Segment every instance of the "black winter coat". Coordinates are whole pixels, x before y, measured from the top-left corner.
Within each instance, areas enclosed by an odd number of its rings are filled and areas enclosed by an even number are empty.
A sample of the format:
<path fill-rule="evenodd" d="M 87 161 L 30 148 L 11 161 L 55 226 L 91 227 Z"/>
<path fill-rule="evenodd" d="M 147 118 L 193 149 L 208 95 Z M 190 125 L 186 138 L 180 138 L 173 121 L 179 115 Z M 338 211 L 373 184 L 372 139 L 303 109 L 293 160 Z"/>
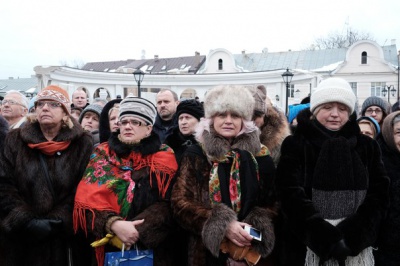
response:
<path fill-rule="evenodd" d="M 298 114 L 298 126 L 294 135 L 286 138 L 282 145 L 280 161 L 277 168 L 277 182 L 282 204 L 283 222 L 279 252 L 280 265 L 304 265 L 307 246 L 323 260 L 331 259 L 333 248 L 338 241 L 344 240 L 351 251 L 351 256 L 355 256 L 364 249 L 374 245 L 378 235 L 381 222 L 385 216 L 389 201 L 388 196 L 389 181 L 382 163 L 380 149 L 377 143 L 370 138 L 360 134 L 358 126 L 355 121 L 350 120 L 335 135 L 323 130 L 323 126 L 310 119 L 312 113 L 308 110 L 304 110 Z M 364 199 L 353 213 L 348 215 L 336 227 L 326 221 L 317 209 L 312 197 L 313 191 L 324 176 L 328 177 L 323 185 L 328 192 L 358 190 L 357 187 L 344 186 L 339 189 L 333 188 L 338 181 L 342 186 L 350 180 L 339 181 L 344 176 L 354 177 L 356 182 L 348 184 L 366 184 L 366 193 Z M 341 150 L 331 145 L 329 150 L 335 150 L 334 153 L 321 155 L 321 148 L 327 143 L 348 143 L 349 149 Z M 348 158 L 360 158 L 358 165 L 343 162 L 344 155 Z M 341 199 L 334 197 L 330 197 L 327 204 L 335 204 Z M 361 176 L 357 174 L 366 170 L 366 174 Z M 320 167 L 317 174 L 317 162 Z"/>
<path fill-rule="evenodd" d="M 4 167 L 0 173 L 0 227 L 2 238 L 0 245 L 0 265 L 15 266 L 28 265 L 32 266 L 39 265 L 55 265 L 59 266 L 68 265 L 68 247 L 73 253 L 74 249 L 74 237 L 72 222 L 72 213 L 74 201 L 75 190 L 81 178 L 92 151 L 92 138 L 88 133 L 84 133 L 79 124 L 75 120 L 73 129 L 62 128 L 54 141 L 61 141 L 70 140 L 71 142 L 68 148 L 52 156 L 43 155 L 56 198 L 53 197 L 46 178 L 44 169 L 40 161 L 39 150 L 28 147 L 27 143 L 38 143 L 46 141 L 37 122 L 31 123 L 26 123 L 24 127 L 10 131 L 5 139 L 4 152 L 0 158 Z M 33 219 L 53 219 L 62 221 L 61 227 L 45 239 L 40 240 L 34 236 L 26 228 L 26 224 Z"/>
<path fill-rule="evenodd" d="M 382 159 L 390 179 L 390 202 L 391 202 L 387 217 L 382 224 L 381 231 L 378 242 L 378 249 L 375 256 L 376 258 L 376 265 L 389 266 L 395 266 L 400 264 L 400 152 L 389 148 L 382 138 L 378 138 L 378 142 L 382 151 Z"/>

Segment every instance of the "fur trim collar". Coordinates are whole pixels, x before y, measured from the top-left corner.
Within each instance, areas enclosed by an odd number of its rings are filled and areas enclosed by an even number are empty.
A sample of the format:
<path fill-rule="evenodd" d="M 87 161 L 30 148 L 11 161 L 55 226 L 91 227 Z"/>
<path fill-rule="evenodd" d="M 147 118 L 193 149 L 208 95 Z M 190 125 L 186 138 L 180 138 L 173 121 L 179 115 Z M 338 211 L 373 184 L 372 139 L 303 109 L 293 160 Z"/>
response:
<path fill-rule="evenodd" d="M 119 131 L 112 134 L 108 141 L 110 149 L 115 151 L 116 155 L 120 157 L 124 157 L 130 154 L 132 151 L 137 152 L 145 156 L 151 154 L 158 152 L 160 148 L 161 144 L 158 135 L 152 132 L 150 136 L 141 140 L 141 142 L 136 145 L 129 145 L 121 142 L 118 138 Z"/>
<path fill-rule="evenodd" d="M 35 121 L 36 122 L 31 122 L 27 121 L 24 126 L 20 128 L 20 132 L 22 140 L 27 143 L 33 143 L 35 144 L 43 142 L 48 140 L 44 136 L 40 128 L 39 122 Z M 86 134 L 80 125 L 76 120 L 71 117 L 71 119 L 73 126 L 71 129 L 67 127 L 65 128 L 61 128 L 58 134 L 53 141 L 70 141 L 80 137 L 84 134 Z"/>
<path fill-rule="evenodd" d="M 216 134 L 215 130 L 210 127 L 210 131 L 204 130 L 202 137 L 202 145 L 207 155 L 211 161 L 217 160 L 223 157 L 229 150 L 233 149 L 237 149 L 246 150 L 254 155 L 256 155 L 261 149 L 261 144 L 259 138 L 259 131 L 257 130 L 248 133 L 244 133 L 240 135 L 235 138 L 231 145 L 228 140 Z"/>

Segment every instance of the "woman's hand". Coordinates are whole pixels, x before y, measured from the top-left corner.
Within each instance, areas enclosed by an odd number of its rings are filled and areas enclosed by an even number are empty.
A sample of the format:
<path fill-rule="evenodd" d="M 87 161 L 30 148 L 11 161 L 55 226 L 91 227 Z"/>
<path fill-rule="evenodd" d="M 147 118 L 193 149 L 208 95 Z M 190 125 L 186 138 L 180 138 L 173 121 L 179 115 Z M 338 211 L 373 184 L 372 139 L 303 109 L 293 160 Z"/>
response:
<path fill-rule="evenodd" d="M 112 223 L 111 225 L 111 229 L 120 239 L 125 245 L 125 250 L 129 250 L 131 246 L 135 244 L 139 239 L 139 233 L 135 227 L 136 226 L 142 224 L 144 221 L 144 219 L 140 220 L 132 221 L 126 221 L 118 220 Z"/>
<path fill-rule="evenodd" d="M 244 230 L 244 225 L 250 226 L 249 224 L 236 221 L 232 221 L 228 226 L 226 231 L 225 236 L 235 244 L 240 247 L 247 246 L 251 246 L 252 237 Z"/>

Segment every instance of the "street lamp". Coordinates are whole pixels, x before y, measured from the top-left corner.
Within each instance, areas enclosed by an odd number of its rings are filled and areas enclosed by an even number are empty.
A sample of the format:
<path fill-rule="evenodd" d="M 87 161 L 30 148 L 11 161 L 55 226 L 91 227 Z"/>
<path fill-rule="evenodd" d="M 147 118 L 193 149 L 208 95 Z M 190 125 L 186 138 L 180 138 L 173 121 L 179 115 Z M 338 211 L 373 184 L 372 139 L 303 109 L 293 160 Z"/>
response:
<path fill-rule="evenodd" d="M 138 97 L 141 97 L 141 91 L 140 87 L 141 83 L 143 80 L 145 73 L 139 69 L 138 69 L 133 72 L 133 73 L 136 83 L 137 81 L 138 91 Z"/>
<path fill-rule="evenodd" d="M 287 68 L 285 72 L 282 75 L 283 81 L 285 82 L 286 86 L 286 96 L 285 111 L 285 115 L 289 114 L 288 113 L 288 105 L 289 87 L 291 82 L 294 75 L 292 72 L 290 72 L 288 68 Z"/>
<path fill-rule="evenodd" d="M 392 97 L 395 97 L 396 93 L 397 90 L 394 87 L 394 85 L 389 85 L 385 86 L 382 90 L 382 93 L 385 98 L 386 94 L 388 95 L 388 102 L 390 105 L 390 95 L 392 95 Z"/>

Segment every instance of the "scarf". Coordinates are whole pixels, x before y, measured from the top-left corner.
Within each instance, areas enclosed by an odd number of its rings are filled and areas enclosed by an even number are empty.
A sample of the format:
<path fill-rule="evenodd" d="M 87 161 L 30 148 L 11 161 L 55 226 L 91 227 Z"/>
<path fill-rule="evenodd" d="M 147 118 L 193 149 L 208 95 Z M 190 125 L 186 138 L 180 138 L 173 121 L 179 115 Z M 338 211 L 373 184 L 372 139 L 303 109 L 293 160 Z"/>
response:
<path fill-rule="evenodd" d="M 232 150 L 227 152 L 227 154 L 220 159 L 212 162 L 212 167 L 210 172 L 209 187 L 209 197 L 211 205 L 213 206 L 221 202 L 222 202 L 221 188 L 220 183 L 220 178 L 218 174 L 218 168 L 220 163 L 227 163 L 232 162 L 229 174 L 229 195 L 232 208 L 238 215 L 241 209 L 241 193 L 240 172 L 241 162 L 240 153 L 236 150 Z M 265 156 L 270 154 L 266 146 L 262 145 L 261 151 L 255 156 Z M 258 164 L 254 156 L 250 154 L 256 169 L 257 180 L 259 180 Z"/>
<path fill-rule="evenodd" d="M 96 148 L 86 169 L 83 177 L 78 186 L 75 201 L 73 216 L 73 223 L 75 232 L 80 228 L 87 234 L 86 213 L 89 210 L 92 214 L 91 226 L 94 228 L 95 214 L 94 210 L 99 211 L 110 211 L 115 213 L 123 218 L 126 218 L 134 200 L 135 183 L 132 179 L 132 172 L 136 171 L 145 167 L 149 168 L 149 175 L 145 178 L 150 178 L 150 187 L 157 186 L 160 198 L 165 198 L 167 191 L 170 187 L 172 179 L 177 169 L 177 164 L 172 149 L 163 144 L 159 152 L 147 155 L 132 151 L 129 155 L 122 158 L 118 157 L 114 151 L 110 149 L 107 142 L 100 145 Z M 96 248 L 96 256 L 100 266 L 104 258 L 104 246 Z M 153 175 L 157 184 L 153 184 Z"/>
<path fill-rule="evenodd" d="M 28 143 L 28 146 L 32 149 L 37 149 L 41 151 L 43 153 L 49 156 L 51 156 L 55 154 L 57 152 L 62 151 L 68 148 L 71 142 L 72 141 L 62 141 L 58 142 L 54 141 L 47 141 L 45 142 L 38 143 L 36 144 L 32 143 Z"/>

